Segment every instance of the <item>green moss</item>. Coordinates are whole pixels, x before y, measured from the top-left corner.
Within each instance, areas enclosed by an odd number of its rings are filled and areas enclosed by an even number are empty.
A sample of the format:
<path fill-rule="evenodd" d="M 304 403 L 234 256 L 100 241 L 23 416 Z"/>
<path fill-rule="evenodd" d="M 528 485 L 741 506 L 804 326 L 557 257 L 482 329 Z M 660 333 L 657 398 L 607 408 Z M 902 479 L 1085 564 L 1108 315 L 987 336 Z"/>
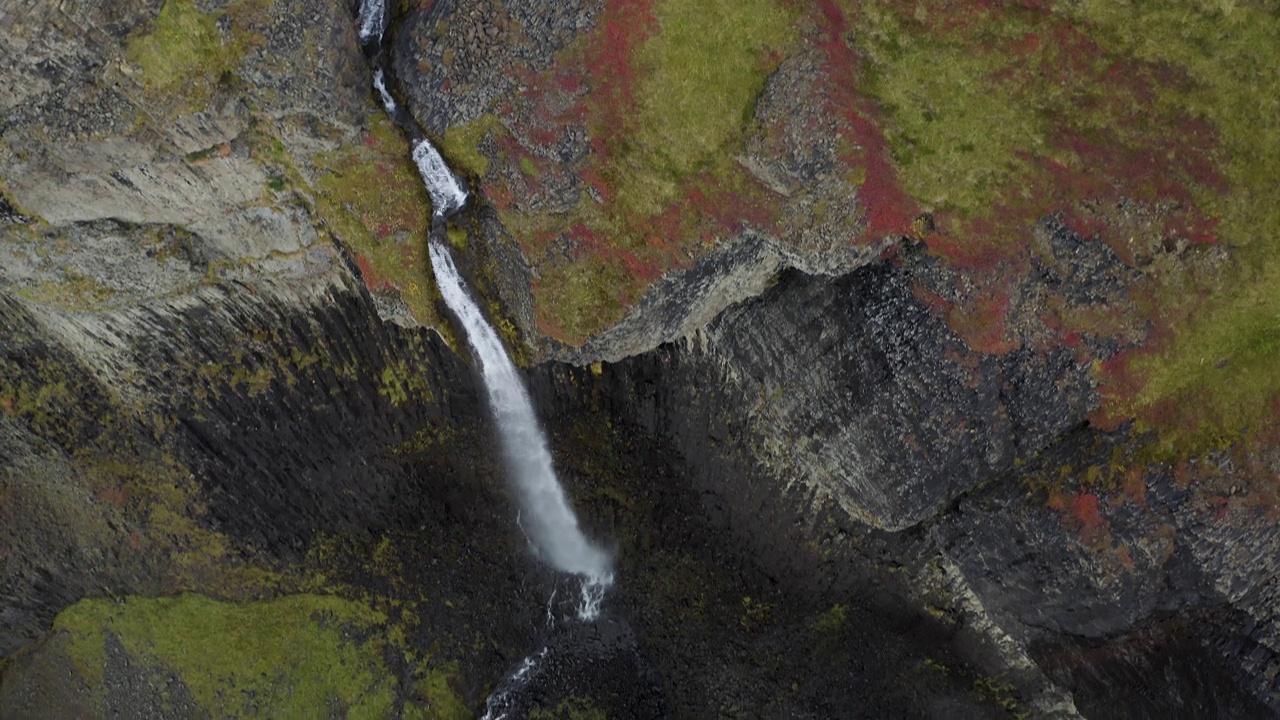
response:
<path fill-rule="evenodd" d="M 421 372 L 417 372 L 410 368 L 405 361 L 399 360 L 388 364 L 383 370 L 379 378 L 380 382 L 378 390 L 379 394 L 389 398 L 396 406 L 406 404 L 411 400 L 421 402 L 431 402 L 433 398 L 430 386 Z"/>
<path fill-rule="evenodd" d="M 970 216 L 991 213 L 995 192 L 1015 178 L 1022 165 L 1019 155 L 1040 147 L 1043 129 L 1034 108 L 1018 101 L 1005 87 L 987 80 L 994 68 L 992 60 L 968 47 L 948 45 L 906 33 L 895 33 L 891 44 L 875 47 L 879 71 L 869 89 L 880 97 L 893 122 L 886 130 L 905 190 L 931 209 L 952 209 Z"/>
<path fill-rule="evenodd" d="M 621 171 L 617 175 L 622 198 L 640 213 L 655 214 L 677 195 L 677 179 L 698 172 L 722 170 L 733 161 L 770 68 L 767 59 L 784 52 L 794 41 L 794 15 L 773 0 L 664 0 L 653 11 L 661 30 L 640 48 L 635 64 L 643 77 L 637 94 L 638 128 L 632 147 L 636 151 L 623 159 Z"/>
<path fill-rule="evenodd" d="M 237 67 L 244 52 L 244 46 L 225 37 L 216 24 L 221 14 L 200 12 L 193 0 L 167 0 L 156 18 L 146 32 L 131 37 L 126 45 L 125 58 L 140 69 L 140 76 L 149 96 L 168 105 L 174 102 L 183 109 L 199 109 L 210 99 L 220 78 Z"/>
<path fill-rule="evenodd" d="M 452 246 L 457 250 L 462 251 L 466 249 L 469 235 L 466 229 L 450 225 L 447 229 L 447 236 Z"/>
<path fill-rule="evenodd" d="M 1029 712 L 1020 710 L 1016 695 L 1017 690 L 1011 682 L 994 677 L 982 677 L 974 680 L 972 687 L 974 694 L 980 701 L 995 704 L 1013 717 L 1020 719 L 1029 717 Z"/>
<path fill-rule="evenodd" d="M 416 432 L 412 438 L 389 448 L 389 452 L 393 454 L 426 453 L 438 451 L 441 447 L 446 446 L 454 441 L 456 437 L 456 431 L 450 425 L 438 426 L 431 425 L 422 428 Z"/>
<path fill-rule="evenodd" d="M 315 183 L 317 212 L 334 233 L 351 248 L 368 287 L 374 290 L 395 290 L 408 306 L 415 319 L 425 326 L 442 326 L 434 306 L 438 293 L 431 279 L 426 247 L 431 214 L 430 201 L 410 157 L 408 144 L 391 121 L 380 114 L 372 117 L 369 131 L 363 141 L 315 157 L 319 175 Z"/>
<path fill-rule="evenodd" d="M 84 275 L 71 269 L 66 269 L 63 279 L 42 281 L 32 286 L 17 288 L 17 294 L 39 304 L 75 311 L 89 311 L 102 310 L 104 305 L 116 295 L 116 291 L 95 278 Z"/>
<path fill-rule="evenodd" d="M 746 632 L 753 632 L 771 624 L 775 605 L 745 595 L 741 601 L 742 614 L 739 618 L 739 624 Z"/>
<path fill-rule="evenodd" d="M 808 623 L 809 628 L 823 636 L 834 635 L 843 631 L 847 624 L 847 610 L 842 604 L 835 604 L 828 611 L 814 617 Z"/>
<path fill-rule="evenodd" d="M 225 150 L 229 150 L 228 146 L 222 144 L 218 144 L 198 151 L 188 153 L 184 158 L 188 163 L 197 164 L 210 159 L 221 154 Z"/>
<path fill-rule="evenodd" d="M 572 265 L 551 266 L 544 271 L 542 281 L 536 287 L 540 303 L 548 316 L 553 318 L 557 326 L 543 329 L 556 337 L 583 338 L 599 328 L 620 318 L 629 299 L 619 294 L 626 291 L 634 282 L 620 268 L 604 264 L 593 258 L 587 258 Z"/>
<path fill-rule="evenodd" d="M 459 675 L 458 663 L 443 663 L 428 670 L 424 678 L 418 682 L 418 693 L 427 701 L 419 717 L 443 720 L 463 720 L 474 717 L 453 687 L 455 680 Z M 410 713 L 406 711 L 406 717 L 413 717 Z"/>
<path fill-rule="evenodd" d="M 1176 445 L 1229 442 L 1241 432 L 1273 418 L 1273 404 L 1280 390 L 1280 218 L 1280 204 L 1275 203 L 1275 173 L 1280 164 L 1280 66 L 1280 18 L 1264 4 L 1226 2 L 1216 3 L 1166 0 L 1132 5 L 1088 1 L 1071 7 L 1073 17 L 1088 24 L 1101 43 L 1110 49 L 1183 69 L 1192 81 L 1189 86 L 1161 95 L 1156 103 L 1180 105 L 1211 121 L 1220 133 L 1222 167 L 1231 185 L 1226 193 L 1203 193 L 1196 199 L 1220 217 L 1219 237 L 1235 248 L 1235 262 L 1221 282 L 1204 289 L 1214 294 L 1206 309 L 1195 312 L 1175 328 L 1174 343 L 1165 353 L 1138 361 L 1134 369 L 1148 380 L 1133 404 L 1136 411 L 1153 410 L 1172 400 L 1178 408 L 1176 423 L 1169 425 L 1166 418 L 1150 419 Z M 1197 287 L 1171 288 L 1186 298 L 1196 295 Z M 1162 299 L 1184 299 L 1172 294 Z"/>
<path fill-rule="evenodd" d="M 452 126 L 447 129 L 441 144 L 441 151 L 456 171 L 464 172 L 475 177 L 484 177 L 488 169 L 489 161 L 478 149 L 478 144 L 493 128 L 500 126 L 496 115 L 487 114 L 466 124 Z"/>
<path fill-rule="evenodd" d="M 202 707 L 221 717 L 302 717 L 326 707 L 342 707 L 355 717 L 380 717 L 393 707 L 396 681 L 385 665 L 381 628 L 387 616 L 360 604 L 332 597 L 306 595 L 241 605 L 221 602 L 196 595 L 162 599 L 129 599 L 121 605 L 107 600 L 83 600 L 60 614 L 53 627 L 70 635 L 73 659 L 91 681 L 101 683 L 106 631 L 115 634 L 132 656 L 164 665 L 176 672 Z"/>
<path fill-rule="evenodd" d="M 270 386 L 275 374 L 272 368 L 266 365 L 260 365 L 252 369 L 243 365 L 238 365 L 231 371 L 230 385 L 234 386 L 245 385 L 249 395 L 254 396 L 266 391 Z"/>

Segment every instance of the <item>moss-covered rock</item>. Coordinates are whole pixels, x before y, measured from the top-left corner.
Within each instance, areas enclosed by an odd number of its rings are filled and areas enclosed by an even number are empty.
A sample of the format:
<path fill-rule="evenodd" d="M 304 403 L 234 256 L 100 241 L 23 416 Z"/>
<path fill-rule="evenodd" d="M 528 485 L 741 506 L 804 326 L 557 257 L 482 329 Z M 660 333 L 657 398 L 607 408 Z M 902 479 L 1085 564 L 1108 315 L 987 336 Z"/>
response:
<path fill-rule="evenodd" d="M 214 717 L 259 717 L 306 716 L 322 710 L 346 717 L 465 717 L 466 709 L 449 684 L 457 665 L 428 666 L 431 659 L 419 657 L 406 647 L 404 633 L 389 623 L 386 615 L 360 603 L 329 596 L 296 595 L 246 604 L 225 603 L 195 594 L 176 597 L 84 600 L 62 612 L 54 622 L 54 638 L 19 662 L 53 667 L 66 657 L 78 675 L 68 684 L 85 688 L 96 715 L 141 712 L 142 697 L 113 697 L 113 686 L 127 667 L 138 665 L 172 678 L 168 698 L 189 695 L 199 715 Z M 20 684 L 35 679 L 19 676 L 0 691 L 0 702 L 14 713 L 58 707 L 59 695 L 45 696 L 37 706 L 23 706 L 29 689 Z M 402 678 L 421 676 L 425 691 L 401 687 Z M 160 706 L 156 709 L 167 715 L 177 708 Z"/>

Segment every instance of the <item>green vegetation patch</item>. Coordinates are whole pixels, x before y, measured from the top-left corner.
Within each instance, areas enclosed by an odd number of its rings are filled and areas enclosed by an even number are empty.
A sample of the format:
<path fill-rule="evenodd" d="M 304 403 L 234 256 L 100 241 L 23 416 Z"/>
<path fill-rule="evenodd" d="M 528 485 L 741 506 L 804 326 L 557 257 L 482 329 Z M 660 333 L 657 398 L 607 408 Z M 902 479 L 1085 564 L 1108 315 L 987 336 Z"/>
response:
<path fill-rule="evenodd" d="M 192 0 L 166 0 L 159 14 L 148 27 L 128 39 L 124 54 L 129 63 L 140 70 L 139 76 L 150 101 L 157 107 L 177 112 L 200 110 L 207 104 L 220 84 L 234 83 L 234 73 L 248 49 L 262 41 L 260 36 L 250 31 L 249 22 L 269 0 L 237 0 L 221 11 L 203 13 Z M 225 19 L 229 33 L 220 29 L 218 22 Z"/>
<path fill-rule="evenodd" d="M 441 145 L 441 151 L 455 171 L 482 178 L 487 174 L 490 160 L 478 150 L 478 144 L 487 134 L 499 125 L 498 118 L 490 113 L 468 123 L 452 126 L 446 129 Z"/>
<path fill-rule="evenodd" d="M 1026 165 L 1019 155 L 1034 151 L 1042 144 L 1043 125 L 1034 109 L 1023 104 L 1006 88 L 990 80 L 991 61 L 965 46 L 940 44 L 922 38 L 898 42 L 880 54 L 884 67 L 873 85 L 893 123 L 886 129 L 905 190 L 928 208 L 951 209 L 969 215 L 986 216 L 994 210 L 995 193 L 1007 186 Z"/>
<path fill-rule="evenodd" d="M 1214 125 L 1221 145 L 1218 158 L 1229 185 L 1226 193 L 1206 194 L 1201 201 L 1220 219 L 1219 238 L 1234 249 L 1234 261 L 1218 282 L 1191 285 L 1161 298 L 1179 310 L 1171 342 L 1161 352 L 1134 358 L 1127 370 L 1140 384 L 1126 411 L 1138 413 L 1149 424 L 1162 428 L 1172 443 L 1225 444 L 1246 430 L 1273 419 L 1280 387 L 1280 207 L 1276 202 L 1276 168 L 1280 168 L 1280 43 L 1280 19 L 1271 3 L 1164 1 L 1136 4 L 1083 2 L 1066 9 L 1074 19 L 1087 23 L 1100 43 L 1111 50 L 1181 69 L 1190 81 L 1184 87 L 1158 98 L 1157 103 L 1179 103 Z"/>
<path fill-rule="evenodd" d="M 369 130 L 361 142 L 317 155 L 316 208 L 321 217 L 352 251 L 368 286 L 372 291 L 396 293 L 408 306 L 415 319 L 425 326 L 437 326 L 441 324 L 435 309 L 436 289 L 432 281 L 426 245 L 431 215 L 430 200 L 411 160 L 408 144 L 392 122 L 379 113 L 372 118 Z"/>
<path fill-rule="evenodd" d="M 420 371 L 416 372 L 403 360 L 388 361 L 379 378 L 378 393 L 390 399 L 397 406 L 406 404 L 411 400 L 428 404 L 434 400 L 429 384 Z"/>
<path fill-rule="evenodd" d="M 346 707 L 366 711 L 390 707 L 394 680 L 383 665 L 380 640 L 353 641 L 354 636 L 371 635 L 370 628 L 386 621 L 385 616 L 362 605 L 331 597 L 297 596 L 241 605 L 221 602 L 197 595 L 184 595 L 176 598 L 154 599 L 129 598 L 122 605 L 106 600 L 85 600 L 63 612 L 55 621 L 55 629 L 69 632 L 74 640 L 73 655 L 88 678 L 100 682 L 105 656 L 105 632 L 113 632 L 132 655 L 158 662 L 174 670 L 191 689 L 195 699 L 205 708 L 220 715 L 245 716 L 255 706 L 270 714 L 301 714 L 337 702 Z"/>
<path fill-rule="evenodd" d="M 535 269 L 534 292 L 540 330 L 574 345 L 619 319 L 653 281 L 672 268 L 684 267 L 720 240 L 737 236 L 744 227 L 771 228 L 780 216 L 780 202 L 735 162 L 751 124 L 755 104 L 768 76 L 796 43 L 798 14 L 785 3 L 768 0 L 698 2 L 667 0 L 663 2 L 605 3 L 595 28 L 565 49 L 550 69 L 524 79 L 512 103 L 522 108 L 500 123 L 483 119 L 445 135 L 445 152 L 473 172 L 494 174 L 493 168 L 475 158 L 477 144 L 487 133 L 504 172 L 487 194 Z M 569 171 L 578 176 L 570 181 L 557 157 L 562 139 L 587 127 L 591 151 Z M 567 209 L 563 187 L 575 185 L 579 193 Z"/>
<path fill-rule="evenodd" d="M 101 685 L 106 658 L 105 633 L 115 634 L 134 660 L 156 663 L 174 671 L 203 708 L 220 717 L 308 717 L 323 709 L 340 709 L 352 717 L 385 717 L 395 708 L 397 676 L 387 668 L 387 616 L 363 604 L 328 596 L 300 595 L 246 604 L 225 603 L 195 594 L 170 598 L 150 599 L 130 598 L 121 603 L 104 600 L 83 600 L 60 614 L 54 622 L 55 630 L 67 633 L 71 640 L 69 654 L 90 684 Z M 460 702 L 444 682 L 430 694 L 455 711 L 438 717 L 456 717 Z"/>
<path fill-rule="evenodd" d="M 1115 422 L 1134 415 L 1178 445 L 1228 442 L 1271 417 L 1280 385 L 1280 208 L 1275 201 L 1275 168 L 1280 167 L 1280 20 L 1268 3 L 1208 3 L 1197 0 L 1162 0 L 1139 3 L 1093 1 L 1003 5 L 925 0 L 910 4 L 874 0 L 842 4 L 856 31 L 850 37 L 864 61 L 854 78 L 859 91 L 875 97 L 884 113 L 884 129 L 902 185 L 937 220 L 938 234 L 927 239 L 934 252 L 957 264 L 981 267 L 1006 262 L 1025 267 L 1031 223 L 1054 213 L 1084 236 L 1097 236 L 1145 274 L 1129 294 L 1153 329 L 1147 346 L 1099 368 L 1108 399 L 1104 413 Z M 995 286 L 981 298 L 992 307 L 1006 305 L 1005 291 Z M 1231 247 L 1230 260 L 1221 264 L 1205 247 L 1216 243 Z M 1138 228 L 1123 207 L 1138 208 L 1148 220 Z M 1106 337 L 1110 329 L 1084 325 L 1073 329 Z M 1000 351 L 1012 346 L 993 336 L 983 346 Z M 982 329 L 955 328 L 968 339 L 981 339 Z M 987 317 L 978 307 L 951 314 Z"/>
<path fill-rule="evenodd" d="M 656 214 L 677 194 L 676 183 L 695 172 L 725 170 L 740 146 L 771 65 L 769 58 L 779 59 L 794 44 L 796 15 L 772 0 L 667 0 L 657 3 L 653 12 L 660 30 L 640 48 L 633 62 L 642 76 L 636 97 L 638 124 L 633 142 L 634 152 L 621 159 L 627 172 L 621 176 L 620 196 L 644 214 Z"/>
<path fill-rule="evenodd" d="M 126 49 L 126 59 L 140 68 L 144 78 L 154 90 L 163 93 L 181 92 L 192 78 L 198 75 L 216 75 L 233 66 L 238 61 L 238 54 L 224 43 L 215 14 L 201 12 L 192 0 L 167 0 L 147 33 L 131 39 Z"/>
<path fill-rule="evenodd" d="M 100 310 L 115 297 L 116 291 L 95 278 L 81 274 L 73 269 L 67 268 L 61 280 L 46 280 L 31 286 L 18 288 L 17 294 L 38 304 L 83 312 Z"/>
<path fill-rule="evenodd" d="M 420 696 L 426 698 L 428 702 L 423 706 L 405 707 L 405 717 L 438 720 L 467 720 L 475 716 L 466 706 L 451 685 L 459 674 L 458 663 L 444 663 L 429 670 L 417 683 L 417 689 Z"/>

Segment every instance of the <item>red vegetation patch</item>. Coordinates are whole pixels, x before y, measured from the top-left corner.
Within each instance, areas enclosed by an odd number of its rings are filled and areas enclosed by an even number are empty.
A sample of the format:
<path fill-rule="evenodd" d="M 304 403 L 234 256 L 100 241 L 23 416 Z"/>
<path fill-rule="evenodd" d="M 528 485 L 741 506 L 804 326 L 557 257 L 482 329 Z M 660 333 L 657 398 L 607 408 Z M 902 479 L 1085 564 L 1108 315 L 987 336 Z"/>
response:
<path fill-rule="evenodd" d="M 649 285 L 669 270 L 685 267 L 720 240 L 736 236 L 747 227 L 776 233 L 781 214 L 780 200 L 738 164 L 729 163 L 714 172 L 676 177 L 672 193 L 659 195 L 660 208 L 644 207 L 620 195 L 619 187 L 635 173 L 649 170 L 629 145 L 638 132 L 636 51 L 660 29 L 652 12 L 654 3 L 609 1 L 601 9 L 596 29 L 560 54 L 553 66 L 539 73 L 522 72 L 519 92 L 499 110 L 505 122 L 496 139 L 504 178 L 488 194 L 543 278 L 534 284 L 535 296 L 550 300 L 537 302 L 541 331 L 572 344 L 634 303 Z M 562 143 L 585 131 L 590 152 L 572 166 L 561 161 Z M 576 207 L 565 210 L 542 210 L 559 204 L 573 184 L 583 191 Z M 584 316 L 585 304 L 599 303 L 594 321 Z M 566 284 L 569 262 L 578 281 Z M 763 58 L 772 68 L 781 58 Z M 594 287 L 592 281 L 604 281 L 609 287 Z M 561 313 L 578 316 L 572 322 Z"/>
<path fill-rule="evenodd" d="M 848 135 L 841 144 L 841 158 L 849 167 L 863 169 L 864 179 L 860 186 L 859 199 L 866 211 L 865 226 L 862 237 L 871 242 L 887 236 L 910 234 L 911 220 L 918 214 L 918 207 L 901 187 L 890 154 L 888 142 L 879 127 L 883 122 L 871 101 L 855 91 L 854 79 L 860 75 L 861 58 L 843 39 L 848 25 L 844 13 L 833 0 L 820 0 L 817 5 L 822 36 L 819 44 L 824 54 L 826 87 L 829 110 L 846 124 Z"/>
<path fill-rule="evenodd" d="M 1082 540 L 1086 546 L 1093 547 L 1109 538 L 1109 524 L 1102 514 L 1099 497 L 1092 492 L 1071 493 L 1051 492 L 1047 503 L 1048 507 L 1063 514 L 1064 520 L 1072 529 L 1080 533 Z"/>
<path fill-rule="evenodd" d="M 650 257 L 646 257 L 619 246 L 601 233 L 593 231 L 581 223 L 576 223 L 565 235 L 572 241 L 579 252 L 586 251 L 595 255 L 607 264 L 624 268 L 628 275 L 646 281 L 655 280 L 663 274 L 663 268 Z"/>
<path fill-rule="evenodd" d="M 870 37 L 877 32 L 910 32 L 914 42 L 960 47 L 988 61 L 992 71 L 982 80 L 1020 105 L 1038 110 L 1042 144 L 1016 154 L 1013 177 L 991 191 L 991 204 L 975 214 L 936 211 L 936 233 L 925 236 L 930 252 L 971 276 L 976 272 L 1026 270 L 1032 251 L 1027 240 L 1034 222 L 1055 214 L 1079 235 L 1107 242 L 1121 259 L 1135 265 L 1130 208 L 1141 207 L 1150 218 L 1143 241 L 1172 245 L 1216 242 L 1218 222 L 1199 204 L 1205 197 L 1224 194 L 1230 190 L 1217 162 L 1218 133 L 1210 123 L 1163 99 L 1191 86 L 1183 69 L 1105 53 L 1079 26 L 1067 21 L 1047 1 L 929 0 L 909 6 L 888 2 L 876 3 L 875 12 L 898 15 L 898 26 L 865 16 L 844 15 L 834 0 L 820 0 L 817 6 L 828 73 L 835 78 L 861 78 L 860 57 L 847 43 L 850 20 L 857 37 Z M 855 154 L 846 154 L 853 166 L 867 168 L 861 196 L 868 209 L 868 233 L 905 233 L 906 220 L 915 213 L 914 201 L 903 193 L 881 127 L 888 120 L 847 81 L 832 90 L 832 109 L 848 119 Z M 1010 298 L 1019 284 L 1011 281 L 980 292 L 959 294 L 961 306 L 944 310 L 952 328 L 975 348 L 989 353 L 1012 349 L 1002 329 Z M 1082 331 L 1105 338 L 1129 331 L 1139 319 L 1118 312 L 1063 319 L 1048 325 L 1059 332 L 1058 344 L 1079 346 Z M 1129 399 L 1143 385 L 1119 359 L 1101 369 L 1112 393 Z M 1154 321 L 1156 340 L 1181 319 L 1145 298 L 1163 291 L 1146 279 L 1154 287 L 1130 289 Z M 1115 426 L 1125 412 L 1120 408 L 1103 422 Z M 1023 34 L 1008 34 L 994 28 L 1029 27 Z"/>
<path fill-rule="evenodd" d="M 589 69 L 590 75 L 586 82 L 593 90 L 592 107 L 592 150 L 604 161 L 616 152 L 618 143 L 627 141 L 634 122 L 636 78 L 633 62 L 634 53 L 642 44 L 659 30 L 653 11 L 654 0 L 617 1 L 609 0 L 601 13 L 598 28 L 583 53 L 581 68 Z M 562 75 L 559 81 L 562 85 L 571 81 Z"/>
<path fill-rule="evenodd" d="M 128 500 L 129 494 L 123 487 L 117 486 L 113 486 L 98 491 L 95 495 L 97 499 L 108 504 L 117 509 L 122 508 Z"/>
<path fill-rule="evenodd" d="M 1020 347 L 1021 343 L 1010 337 L 1006 323 L 1011 307 L 1011 301 L 1008 288 L 1002 284 L 993 284 L 974 296 L 969 302 L 951 307 L 947 314 L 948 324 L 965 342 L 969 347 L 978 352 L 989 354 L 1004 354 Z"/>
<path fill-rule="evenodd" d="M 1146 494 L 1147 488 L 1144 468 L 1130 468 L 1125 474 L 1122 481 L 1122 489 L 1126 499 L 1130 502 L 1142 508 L 1146 508 Z"/>
<path fill-rule="evenodd" d="M 355 261 L 361 272 L 361 274 L 366 286 L 371 292 L 376 292 L 395 291 L 395 286 L 391 281 L 377 276 L 372 266 L 367 258 L 359 254 L 355 254 Z"/>

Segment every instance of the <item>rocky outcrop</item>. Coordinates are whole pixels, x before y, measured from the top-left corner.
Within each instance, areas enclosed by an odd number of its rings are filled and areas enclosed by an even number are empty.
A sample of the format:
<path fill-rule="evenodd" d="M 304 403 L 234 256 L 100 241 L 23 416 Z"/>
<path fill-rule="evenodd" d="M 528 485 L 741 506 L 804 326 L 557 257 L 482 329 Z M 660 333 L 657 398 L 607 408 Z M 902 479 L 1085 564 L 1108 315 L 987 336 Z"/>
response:
<path fill-rule="evenodd" d="M 616 361 L 651 351 L 660 345 L 693 336 L 729 308 L 760 295 L 775 282 L 784 270 L 797 267 L 807 267 L 805 257 L 798 257 L 788 248 L 765 236 L 747 234 L 699 259 L 690 269 L 671 271 L 649 288 L 632 309 L 615 324 L 589 339 L 581 348 L 556 347 L 550 352 L 560 359 L 581 364 L 603 361 Z M 848 269 L 870 262 L 881 248 L 865 247 L 850 255 L 860 259 L 845 258 L 841 263 Z"/>
<path fill-rule="evenodd" d="M 732 408 L 721 425 L 735 428 L 737 451 L 748 454 L 785 484 L 797 483 L 822 497 L 830 497 L 861 522 L 891 530 L 907 529 L 930 517 L 977 484 L 1012 467 L 1016 460 L 1033 456 L 1064 431 L 1080 423 L 1094 401 L 1085 363 L 1062 348 L 1039 353 L 1029 348 L 997 358 L 971 352 L 912 292 L 917 277 L 931 273 L 929 260 L 908 254 L 894 262 L 884 262 L 831 281 L 787 271 L 761 297 L 736 305 L 702 329 L 644 362 L 663 365 L 642 374 L 662 377 L 663 405 Z M 675 432 L 690 442 L 707 442 L 699 420 Z"/>
<path fill-rule="evenodd" d="M 361 122 L 366 95 L 364 75 L 343 8 L 331 6 L 305 27 L 282 6 L 266 9 L 241 1 L 222 11 L 222 23 L 190 3 L 170 3 L 158 20 L 159 4 L 132 3 L 113 8 L 22 3 L 5 11 L 7 55 L 15 60 L 5 100 L 0 168 L 10 196 L 26 213 L 43 221 L 43 234 L 68 233 L 59 243 L 79 254 L 56 264 L 69 274 L 103 284 L 106 292 L 122 277 L 109 258 L 119 257 L 114 229 L 119 226 L 172 226 L 185 231 L 186 252 L 202 264 L 260 264 L 267 274 L 322 275 L 311 252 L 318 249 L 315 223 L 294 194 L 271 189 L 285 168 L 262 155 L 262 130 L 280 134 L 303 157 L 333 142 L 304 128 L 318 119 L 351 132 Z M 5 266 L 19 287 L 38 287 L 44 274 L 29 248 L 5 244 Z M 180 32 L 196 33 L 184 47 Z M 164 274 L 161 268 L 147 268 L 147 274 Z"/>
<path fill-rule="evenodd" d="M 467 0 L 447 0 L 433 3 L 409 13 L 396 37 L 394 73 L 398 78 L 413 79 L 403 85 L 413 114 L 430 133 L 443 133 L 447 128 L 468 123 L 490 111 L 495 100 L 512 90 L 519 80 L 511 71 L 512 67 L 546 68 L 554 54 L 578 34 L 594 25 L 600 4 L 593 0 L 570 0 L 550 8 L 528 0 L 506 0 L 496 3 Z"/>

